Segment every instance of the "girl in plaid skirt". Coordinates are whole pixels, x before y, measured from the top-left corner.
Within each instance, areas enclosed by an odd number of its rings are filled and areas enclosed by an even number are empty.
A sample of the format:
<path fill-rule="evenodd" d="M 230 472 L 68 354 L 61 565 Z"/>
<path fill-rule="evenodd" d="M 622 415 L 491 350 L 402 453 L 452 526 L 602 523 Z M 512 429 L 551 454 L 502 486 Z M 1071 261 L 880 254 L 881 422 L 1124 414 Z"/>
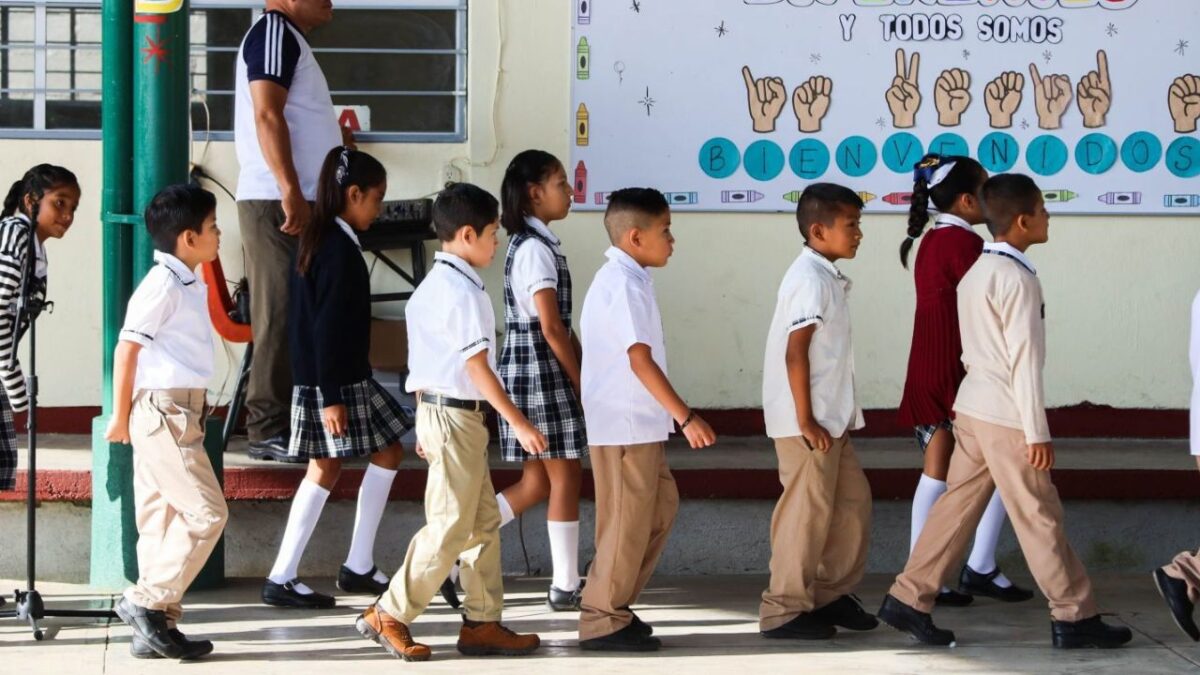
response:
<path fill-rule="evenodd" d="M 916 440 L 924 455 L 924 468 L 912 503 L 911 546 L 915 546 L 932 506 L 947 489 L 946 479 L 955 443 L 950 411 L 964 374 L 957 310 L 957 285 L 983 251 L 983 240 L 972 228 L 985 220 L 979 194 L 988 172 L 975 160 L 965 157 L 929 154 L 915 167 L 914 186 L 907 236 L 900 248 L 900 260 L 906 268 L 913 243 L 921 237 L 929 220 L 930 203 L 939 214 L 917 254 L 914 276 L 917 293 L 916 315 L 907 376 L 899 412 L 901 424 L 914 428 Z M 936 598 L 939 605 L 961 606 L 971 603 L 974 595 L 986 595 L 1010 602 L 1032 599 L 1032 592 L 1015 586 L 1000 572 L 995 560 L 996 545 L 1007 514 L 997 490 L 977 527 L 972 554 L 961 572 L 958 592 L 944 587 Z"/>
<path fill-rule="evenodd" d="M 318 608 L 333 607 L 335 598 L 315 592 L 297 579 L 299 562 L 345 458 L 371 457 L 361 485 L 350 552 L 338 575 L 338 588 L 349 593 L 382 594 L 390 580 L 373 563 L 374 539 L 402 456 L 401 437 L 413 427 L 410 415 L 373 379 L 368 359 L 370 320 L 369 272 L 363 259 L 356 232 L 366 230 L 378 217 L 386 187 L 386 171 L 372 156 L 343 146 L 331 149 L 323 164 L 313 218 L 301 234 L 290 284 L 288 332 L 294 384 L 291 417 L 290 454 L 309 457 L 308 472 L 297 490 L 275 564 L 263 587 L 262 600 L 272 606 Z"/>
<path fill-rule="evenodd" d="M 500 377 L 515 406 L 544 434 L 549 444 L 545 453 L 535 456 L 523 451 L 510 425 L 501 420 L 499 424 L 503 460 L 523 463 L 522 480 L 497 494 L 502 526 L 535 505 L 548 500 L 547 526 L 553 565 L 553 580 L 546 597 L 549 608 L 559 611 L 579 610 L 581 581 L 578 571 L 579 497 L 582 470 L 580 461 L 587 446 L 580 398 L 580 344 L 572 328 L 572 287 L 570 273 L 558 239 L 549 229 L 549 225 L 568 216 L 573 190 L 560 161 L 549 153 L 530 149 L 513 157 L 502 182 L 502 225 L 511 237 L 505 263 L 505 339 L 498 366 Z"/>

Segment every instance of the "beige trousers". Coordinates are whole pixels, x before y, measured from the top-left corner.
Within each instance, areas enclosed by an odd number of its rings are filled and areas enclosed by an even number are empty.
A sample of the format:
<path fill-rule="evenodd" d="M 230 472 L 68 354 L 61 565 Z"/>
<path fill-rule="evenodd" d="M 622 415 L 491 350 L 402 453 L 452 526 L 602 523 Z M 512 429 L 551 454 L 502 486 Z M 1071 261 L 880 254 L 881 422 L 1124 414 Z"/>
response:
<path fill-rule="evenodd" d="M 1183 580 L 1187 585 L 1189 600 L 1195 603 L 1200 601 L 1200 553 L 1194 553 L 1190 551 L 1185 551 L 1180 553 L 1167 565 L 1162 568 L 1167 575 L 1176 579 Z"/>
<path fill-rule="evenodd" d="M 872 508 L 871 490 L 847 433 L 835 440 L 827 453 L 809 450 L 802 437 L 780 438 L 775 441 L 782 493 L 771 518 L 771 538 L 770 581 L 760 606 L 760 630 L 766 631 L 780 627 L 801 614 L 824 606 L 852 592 L 861 581 L 865 572 Z"/>
<path fill-rule="evenodd" d="M 205 390 L 201 389 L 142 390 L 134 399 L 130 417 L 130 432 L 134 455 L 134 486 L 135 515 L 139 536 L 137 547 L 139 578 L 123 595 L 133 604 L 150 609 L 165 611 L 170 623 L 178 622 L 182 614 L 181 598 L 205 563 L 219 539 L 228 518 L 228 511 L 221 488 L 204 448 Z"/>
<path fill-rule="evenodd" d="M 402 566 L 379 601 L 381 609 L 405 625 L 410 625 L 426 608 L 439 589 L 456 560 L 461 562 L 460 578 L 465 594 L 463 608 L 467 619 L 474 621 L 500 621 L 503 607 L 503 587 L 500 548 L 500 515 L 488 467 L 488 432 L 483 413 L 420 403 L 417 413 L 417 436 L 430 466 L 424 499 L 427 524 L 413 537 Z"/>
<path fill-rule="evenodd" d="M 635 603 L 648 581 L 664 548 L 679 506 L 679 495 L 667 462 L 662 442 L 628 446 L 591 446 L 590 452 L 596 499 L 595 554 L 583 593 L 579 629 L 579 639 L 585 640 L 615 633 L 631 623 L 632 615 L 629 606 Z"/>
<path fill-rule="evenodd" d="M 1090 579 L 1066 537 L 1063 525 L 1063 507 L 1049 472 L 1036 470 L 1028 463 L 1026 438 L 1021 430 L 995 425 L 961 414 L 954 421 L 956 443 L 947 478 L 948 490 L 936 501 L 905 568 L 889 591 L 896 599 L 923 612 L 931 612 L 936 595 L 953 568 L 959 564 L 994 490 L 998 489 L 1034 580 L 1048 600 L 1052 618 L 1061 621 L 1076 621 L 1097 615 Z"/>

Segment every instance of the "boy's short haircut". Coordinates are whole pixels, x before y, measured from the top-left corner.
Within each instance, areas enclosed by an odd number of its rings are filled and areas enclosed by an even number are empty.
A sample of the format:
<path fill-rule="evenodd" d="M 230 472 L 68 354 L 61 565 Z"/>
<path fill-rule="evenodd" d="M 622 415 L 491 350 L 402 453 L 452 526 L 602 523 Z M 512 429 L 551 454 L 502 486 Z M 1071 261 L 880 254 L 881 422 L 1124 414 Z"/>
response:
<path fill-rule="evenodd" d="M 1028 175 L 1012 173 L 994 175 L 986 181 L 981 191 L 981 198 L 988 229 L 994 237 L 1005 234 L 1019 215 L 1034 216 L 1043 195 L 1037 184 Z"/>
<path fill-rule="evenodd" d="M 144 211 L 144 222 L 156 250 L 175 255 L 179 235 L 189 230 L 201 235 L 205 220 L 216 211 L 216 200 L 214 194 L 194 184 L 178 184 L 165 187 L 154 196 Z"/>
<path fill-rule="evenodd" d="M 454 240 L 456 232 L 461 228 L 470 225 L 478 235 L 482 235 L 487 226 L 498 221 L 499 215 L 499 204 L 496 198 L 484 189 L 469 183 L 448 183 L 443 190 L 438 193 L 432 209 L 433 226 L 440 241 L 446 242 Z"/>
<path fill-rule="evenodd" d="M 830 224 L 847 209 L 862 210 L 864 203 L 858 194 L 846 187 L 832 183 L 815 183 L 810 185 L 803 191 L 797 204 L 796 216 L 800 232 L 804 241 L 808 242 L 810 227 L 816 223 Z"/>
<path fill-rule="evenodd" d="M 615 245 L 624 233 L 632 227 L 640 228 L 645 226 L 645 220 L 637 216 L 649 218 L 659 216 L 669 211 L 669 205 L 663 193 L 654 188 L 624 188 L 611 193 L 605 214 L 604 223 L 611 242 Z"/>

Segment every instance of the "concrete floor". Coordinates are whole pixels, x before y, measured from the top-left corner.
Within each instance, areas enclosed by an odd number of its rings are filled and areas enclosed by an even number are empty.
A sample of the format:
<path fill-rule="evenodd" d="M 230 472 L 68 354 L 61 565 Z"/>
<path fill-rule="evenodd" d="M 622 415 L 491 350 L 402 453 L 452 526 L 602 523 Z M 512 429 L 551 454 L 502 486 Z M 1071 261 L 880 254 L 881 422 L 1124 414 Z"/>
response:
<path fill-rule="evenodd" d="M 421 665 L 396 662 L 353 630 L 353 619 L 370 600 L 363 596 L 341 597 L 342 607 L 322 612 L 279 611 L 257 604 L 258 582 L 240 579 L 223 590 L 189 594 L 184 627 L 189 633 L 214 639 L 217 651 L 206 660 L 185 665 L 187 673 L 357 673 L 385 668 L 418 668 L 425 672 L 520 673 L 539 672 L 621 672 L 752 673 L 801 669 L 805 672 L 934 673 L 1193 673 L 1200 670 L 1200 647 L 1177 631 L 1147 575 L 1095 578 L 1101 603 L 1113 622 L 1127 624 L 1135 633 L 1129 646 L 1115 651 L 1060 651 L 1050 648 L 1048 621 L 1044 600 L 1009 606 L 985 600 L 971 608 L 938 610 L 935 620 L 958 633 L 958 648 L 923 648 L 885 627 L 863 634 L 844 632 L 828 643 L 796 643 L 763 640 L 756 632 L 757 598 L 766 580 L 760 576 L 656 578 L 636 608 L 664 640 L 664 650 L 652 655 L 599 656 L 577 649 L 575 614 L 549 613 L 542 603 L 545 579 L 507 579 L 506 623 L 518 631 L 538 631 L 544 645 L 536 656 L 471 662 L 454 650 L 459 618 L 439 599 L 414 626 L 415 636 L 434 647 L 433 661 Z M 27 629 L 11 619 L 0 619 L 0 671 L 15 673 L 108 673 L 179 672 L 174 661 L 135 661 L 128 655 L 129 629 L 120 623 L 83 625 L 45 620 L 45 626 L 62 626 L 50 639 L 36 644 Z M 112 599 L 76 585 L 46 584 L 40 588 L 53 605 L 80 606 L 86 600 L 106 607 Z M 876 609 L 891 577 L 869 576 L 861 593 L 869 610 Z M 0 589 L 23 585 L 5 579 Z"/>

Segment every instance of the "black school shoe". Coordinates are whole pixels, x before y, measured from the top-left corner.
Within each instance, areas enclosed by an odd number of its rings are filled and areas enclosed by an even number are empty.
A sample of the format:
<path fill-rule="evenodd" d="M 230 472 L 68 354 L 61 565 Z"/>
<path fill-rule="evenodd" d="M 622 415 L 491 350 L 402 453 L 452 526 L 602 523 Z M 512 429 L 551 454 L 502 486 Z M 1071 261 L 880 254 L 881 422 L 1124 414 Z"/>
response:
<path fill-rule="evenodd" d="M 184 648 L 170 634 L 165 613 L 160 610 L 151 610 L 134 604 L 123 597 L 113 607 L 119 618 L 133 629 L 135 638 L 140 638 L 150 650 L 164 658 L 178 659 L 184 654 Z"/>
<path fill-rule="evenodd" d="M 859 599 L 853 595 L 843 595 L 833 602 L 811 612 L 811 616 L 816 620 L 835 626 L 857 631 L 869 631 L 878 627 L 879 621 L 864 610 Z"/>
<path fill-rule="evenodd" d="M 1200 641 L 1200 629 L 1193 619 L 1194 605 L 1189 599 L 1187 585 L 1184 581 L 1170 577 L 1161 568 L 1154 571 L 1153 576 L 1157 588 L 1161 596 L 1165 601 L 1177 626 L 1194 641 Z"/>
<path fill-rule="evenodd" d="M 302 454 L 293 456 L 289 454 L 289 438 L 285 435 L 279 435 L 260 441 L 249 441 L 248 456 L 252 459 L 285 463 L 307 463 L 307 457 Z"/>
<path fill-rule="evenodd" d="M 653 627 L 649 624 L 640 619 L 640 617 L 628 606 L 620 608 L 630 612 L 632 616 L 632 621 L 630 625 L 635 626 L 637 630 L 642 636 L 647 637 L 651 636 L 653 633 Z"/>
<path fill-rule="evenodd" d="M 316 609 L 327 609 L 335 607 L 336 601 L 334 597 L 316 592 L 309 594 L 302 594 L 294 589 L 299 580 L 294 579 L 283 584 L 278 584 L 267 579 L 264 583 L 261 593 L 261 600 L 266 605 L 283 608 Z"/>
<path fill-rule="evenodd" d="M 935 599 L 935 605 L 945 607 L 966 607 L 973 603 L 973 596 L 969 594 L 949 589 L 939 592 Z"/>
<path fill-rule="evenodd" d="M 179 658 L 183 660 L 197 659 L 210 654 L 213 650 L 213 642 L 206 640 L 190 640 L 176 628 L 167 630 L 171 636 L 183 649 L 183 653 Z M 140 659 L 158 659 L 163 657 L 152 649 L 147 642 L 135 634 L 130 644 L 130 653 L 133 658 Z"/>
<path fill-rule="evenodd" d="M 449 576 L 443 582 L 439 591 L 446 603 L 452 608 L 457 609 L 461 606 L 461 602 L 458 598 L 456 584 Z"/>
<path fill-rule="evenodd" d="M 831 623 L 816 618 L 813 612 L 804 612 L 779 627 L 761 632 L 762 637 L 772 639 L 819 640 L 831 639 L 838 632 Z"/>
<path fill-rule="evenodd" d="M 960 577 L 959 590 L 964 593 L 989 597 L 1005 602 L 1021 602 L 1031 600 L 1034 596 L 1033 591 L 1021 588 L 1013 584 L 1006 588 L 996 584 L 994 580 L 1000 573 L 999 567 L 987 574 L 980 574 L 964 564 Z"/>
<path fill-rule="evenodd" d="M 580 611 L 583 584 L 582 582 L 578 589 L 571 591 L 563 591 L 552 585 L 547 590 L 546 604 L 549 609 L 556 612 L 575 611 Z"/>
<path fill-rule="evenodd" d="M 885 598 L 877 615 L 878 619 L 889 626 L 901 632 L 907 633 L 923 644 L 938 646 L 951 646 L 955 644 L 955 637 L 952 631 L 938 628 L 933 624 L 931 615 L 920 611 L 903 603 L 889 594 Z"/>
<path fill-rule="evenodd" d="M 338 589 L 347 593 L 359 593 L 379 596 L 387 590 L 389 583 L 376 581 L 374 576 L 379 570 L 373 566 L 366 574 L 357 574 L 342 564 L 340 568 L 336 584 Z"/>
<path fill-rule="evenodd" d="M 646 635 L 633 623 L 614 633 L 599 637 L 579 641 L 581 649 L 591 651 L 624 652 L 645 652 L 656 651 L 661 648 L 661 642 L 658 638 Z"/>
<path fill-rule="evenodd" d="M 1110 626 L 1102 621 L 1099 615 L 1075 622 L 1059 621 L 1051 621 L 1053 647 L 1064 649 L 1089 648 L 1116 648 L 1132 640 L 1131 630 L 1126 627 Z"/>

